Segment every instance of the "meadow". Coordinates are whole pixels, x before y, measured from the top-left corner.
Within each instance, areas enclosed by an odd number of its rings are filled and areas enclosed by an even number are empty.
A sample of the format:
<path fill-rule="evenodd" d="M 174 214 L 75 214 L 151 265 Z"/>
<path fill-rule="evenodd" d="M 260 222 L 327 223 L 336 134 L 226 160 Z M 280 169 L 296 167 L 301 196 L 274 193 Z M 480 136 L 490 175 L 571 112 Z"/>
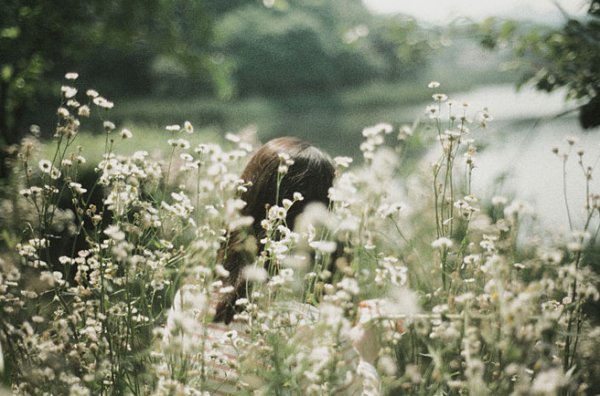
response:
<path fill-rule="evenodd" d="M 351 118 L 355 158 L 331 150 L 338 169 L 328 208 L 311 205 L 293 230 L 287 227 L 286 213 L 302 196 L 271 207 L 265 225 L 264 251 L 247 270 L 248 298 L 237 302 L 245 308 L 235 319 L 250 337 L 230 333 L 216 344 L 235 346 L 238 358 L 234 361 L 224 353 L 206 353 L 205 346 L 188 341 L 212 321 L 214 295 L 232 293 L 221 281 L 227 275 L 219 260 L 219 250 L 235 232 L 247 233 L 251 219 L 241 216 L 239 193 L 248 186 L 238 176 L 259 143 L 255 129 L 243 128 L 224 135 L 185 115 L 210 104 L 144 106 L 150 115 L 165 110 L 179 123 L 161 127 L 112 124 L 120 117 L 116 106 L 93 90 L 75 89 L 76 75 L 70 74 L 63 87 L 54 144 L 41 143 L 34 133 L 24 139 L 8 187 L 1 192 L 3 249 L 0 264 L 1 333 L 4 382 L 20 395 L 207 395 L 213 370 L 222 371 L 233 384 L 234 394 L 330 394 L 355 380 L 357 373 L 349 372 L 342 351 L 349 338 L 362 337 L 367 329 L 378 342 L 376 365 L 381 389 L 373 394 L 442 395 L 594 395 L 600 388 L 600 330 L 595 306 L 599 298 L 597 269 L 600 195 L 587 187 L 581 194 L 587 221 L 578 229 L 575 223 L 566 235 L 530 235 L 533 206 L 504 196 L 484 196 L 472 189 L 479 132 L 493 124 L 493 113 L 455 101 L 440 83 L 425 84 L 413 97 L 432 98 L 419 122 L 408 120 L 358 125 L 359 119 Z M 599 147 L 582 149 L 573 138 L 557 143 L 556 161 L 579 161 L 584 178 L 592 179 Z M 296 317 L 289 303 L 310 304 L 321 312 L 311 320 Z M 174 314 L 169 314 L 178 290 L 184 290 L 193 303 Z M 435 142 L 438 160 L 428 163 L 422 158 L 423 142 Z M 104 121 L 94 135 L 85 130 L 89 115 L 99 115 Z M 285 178 L 287 165 L 283 156 L 280 178 Z M 407 90 L 396 95 L 406 99 Z"/>

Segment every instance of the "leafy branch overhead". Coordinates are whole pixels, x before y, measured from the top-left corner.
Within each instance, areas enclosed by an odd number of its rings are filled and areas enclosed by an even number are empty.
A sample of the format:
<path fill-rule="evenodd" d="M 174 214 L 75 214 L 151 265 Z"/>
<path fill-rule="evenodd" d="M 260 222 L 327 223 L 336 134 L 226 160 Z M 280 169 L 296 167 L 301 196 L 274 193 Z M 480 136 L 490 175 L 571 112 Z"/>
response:
<path fill-rule="evenodd" d="M 551 92 L 560 88 L 566 88 L 566 100 L 574 100 L 578 103 L 579 119 L 583 128 L 592 128 L 600 125 L 600 56 L 600 0 L 590 0 L 589 8 L 585 17 L 579 18 L 574 17 L 561 10 L 566 22 L 560 27 L 534 25 L 512 21 L 502 21 L 495 18 L 489 18 L 478 27 L 481 36 L 480 42 L 485 48 L 494 49 L 509 47 L 516 57 L 513 67 L 521 71 L 521 80 L 519 86 L 531 81 L 538 90 Z"/>

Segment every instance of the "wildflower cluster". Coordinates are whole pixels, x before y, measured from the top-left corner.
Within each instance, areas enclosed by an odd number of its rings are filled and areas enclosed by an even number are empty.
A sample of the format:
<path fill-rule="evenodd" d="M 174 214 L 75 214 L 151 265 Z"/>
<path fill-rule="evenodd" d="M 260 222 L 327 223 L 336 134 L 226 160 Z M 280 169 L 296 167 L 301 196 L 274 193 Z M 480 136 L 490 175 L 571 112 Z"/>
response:
<path fill-rule="evenodd" d="M 88 117 L 94 106 L 103 112 L 113 105 L 93 90 L 87 90 L 88 104 L 82 106 L 77 100 L 77 88 L 63 86 L 63 103 L 59 109 L 55 152 L 50 159 L 33 160 L 35 140 L 31 138 L 25 143 L 19 156 L 22 167 L 15 181 L 22 186 L 13 208 L 28 223 L 24 233 L 29 238 L 15 245 L 15 254 L 2 261 L 0 296 L 4 313 L 1 334 L 4 354 L 10 359 L 15 391 L 25 394 L 111 394 L 117 393 L 148 394 L 157 382 L 151 375 L 151 346 L 155 338 L 154 329 L 164 324 L 166 308 L 187 272 L 181 263 L 188 247 L 202 245 L 207 253 L 205 260 L 213 260 L 227 223 L 237 220 L 235 211 L 226 218 L 220 217 L 243 184 L 237 176 L 241 160 L 253 149 L 249 139 L 241 141 L 229 152 L 214 144 L 203 144 L 192 150 L 186 139 L 178 139 L 168 163 L 152 159 L 144 150 L 125 157 L 118 153 L 119 141 L 112 138 L 117 127 L 110 121 L 104 121 L 105 151 L 101 160 L 94 168 L 95 178 L 90 181 L 83 147 L 75 146 L 82 117 Z M 132 138 L 131 132 L 123 128 L 119 139 Z M 193 133 L 192 125 L 186 122 L 184 132 Z M 68 78 L 72 81 L 77 77 L 69 73 Z"/>
<path fill-rule="evenodd" d="M 75 87 L 63 86 L 55 153 L 51 158 L 37 158 L 35 137 L 23 142 L 20 155 L 21 167 L 13 179 L 14 199 L 2 202 L 24 230 L 0 259 L 0 338 L 5 361 L 10 365 L 14 392 L 21 394 L 101 395 L 106 394 L 158 395 L 257 394 L 436 394 L 511 395 L 583 394 L 597 385 L 600 330 L 590 318 L 589 303 L 598 301 L 597 276 L 593 270 L 600 199 L 588 183 L 584 225 L 578 230 L 573 220 L 568 237 L 529 238 L 522 226 L 533 209 L 526 203 L 497 196 L 488 200 L 471 189 L 477 166 L 476 132 L 493 121 L 487 109 L 470 114 L 468 105 L 455 103 L 439 92 L 426 112 L 429 123 L 423 127 L 377 125 L 363 129 L 362 164 L 348 157 L 335 157 L 336 178 L 329 192 L 330 206 L 310 203 L 291 226 L 287 215 L 306 199 L 298 192 L 289 197 L 277 197 L 275 204 L 266 208 L 260 235 L 252 235 L 253 218 L 242 215 L 244 193 L 251 185 L 239 176 L 244 161 L 255 149 L 254 137 L 245 133 L 227 135 L 225 144 L 206 143 L 193 147 L 186 136 L 195 132 L 191 122 L 167 127 L 164 159 L 139 150 L 131 155 L 119 154 L 119 142 L 134 137 L 111 122 L 104 121 L 104 155 L 97 165 L 87 164 L 83 147 L 75 146 L 81 120 L 97 110 L 103 114 L 114 105 L 94 91 L 87 91 L 87 104 L 79 104 Z M 406 175 L 402 155 L 411 139 L 428 135 L 437 140 L 440 157 L 430 167 L 416 162 L 417 173 Z M 224 255 L 232 252 L 249 259 L 241 272 L 244 294 L 237 296 L 240 285 L 229 283 L 230 270 L 224 267 Z M 277 190 L 297 164 L 285 153 L 278 155 Z M 376 374 L 369 374 L 356 349 L 373 342 Z M 236 310 L 231 323 L 213 321 L 220 303 L 230 298 Z M 577 151 L 585 179 L 590 180 L 594 169 Z M 566 161 L 575 142 L 564 152 L 554 150 Z M 93 181 L 82 176 L 93 166 Z M 78 77 L 70 72 L 66 77 L 72 82 Z"/>

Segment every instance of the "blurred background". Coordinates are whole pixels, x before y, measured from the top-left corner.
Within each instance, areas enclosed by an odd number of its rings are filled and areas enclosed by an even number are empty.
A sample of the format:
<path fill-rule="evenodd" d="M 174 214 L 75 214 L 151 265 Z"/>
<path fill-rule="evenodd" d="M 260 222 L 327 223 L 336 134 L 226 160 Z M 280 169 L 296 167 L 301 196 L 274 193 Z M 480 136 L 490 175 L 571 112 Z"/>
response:
<path fill-rule="evenodd" d="M 290 134 L 310 141 L 334 155 L 360 156 L 361 129 L 380 122 L 390 123 L 396 128 L 422 118 L 433 93 L 426 85 L 433 80 L 441 82 L 440 91 L 460 102 L 470 102 L 473 112 L 486 106 L 495 119 L 488 130 L 478 133 L 480 169 L 474 178 L 489 195 L 500 193 L 533 199 L 549 217 L 561 222 L 562 163 L 550 150 L 567 135 L 577 136 L 584 147 L 598 149 L 600 58 L 600 2 L 596 0 L 507 0 L 499 2 L 429 0 L 414 2 L 387 0 L 110 0 L 0 0 L 0 128 L 3 178 L 10 170 L 10 158 L 32 124 L 40 126 L 42 140 L 53 136 L 65 72 L 80 73 L 75 85 L 83 91 L 92 88 L 115 104 L 114 109 L 85 121 L 84 146 L 94 148 L 94 134 L 102 134 L 102 120 L 109 120 L 143 138 L 130 146 L 129 150 L 163 148 L 164 126 L 189 121 L 196 127 L 195 139 L 220 141 L 227 132 L 254 129 L 261 141 Z M 435 136 L 417 135 L 411 153 L 426 159 Z M 580 172 L 574 160 L 572 173 Z"/>

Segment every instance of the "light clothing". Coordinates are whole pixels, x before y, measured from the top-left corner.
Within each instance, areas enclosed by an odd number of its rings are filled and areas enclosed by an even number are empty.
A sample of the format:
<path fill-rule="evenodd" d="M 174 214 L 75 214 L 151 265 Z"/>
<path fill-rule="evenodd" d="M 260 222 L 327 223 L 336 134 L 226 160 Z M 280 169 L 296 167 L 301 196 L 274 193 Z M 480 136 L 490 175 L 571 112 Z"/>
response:
<path fill-rule="evenodd" d="M 179 326 L 185 329 L 184 334 L 189 335 L 178 339 L 182 343 L 181 347 L 186 353 L 184 358 L 189 360 L 204 376 L 201 381 L 201 389 L 215 395 L 261 394 L 259 390 L 265 377 L 251 373 L 239 373 L 242 367 L 253 367 L 259 371 L 269 363 L 269 353 L 280 352 L 285 355 L 285 351 L 271 351 L 267 353 L 256 344 L 257 336 L 248 333 L 249 327 L 245 324 L 233 321 L 229 324 L 215 323 L 199 324 L 200 320 L 186 321 L 184 311 L 203 301 L 184 290 L 183 296 L 178 292 L 172 309 L 169 314 L 167 329 L 171 332 Z M 320 311 L 311 305 L 296 303 L 275 305 L 274 310 L 281 310 L 290 321 L 290 325 L 282 329 L 281 333 L 292 346 L 296 356 L 284 356 L 282 360 L 286 363 L 285 371 L 295 373 L 292 377 L 301 378 L 299 384 L 289 384 L 290 389 L 294 390 L 282 389 L 282 394 L 309 394 L 362 395 L 367 396 L 380 394 L 379 377 L 375 368 L 361 359 L 357 351 L 348 339 L 342 340 L 336 348 L 315 346 L 314 327 L 320 316 Z M 319 376 L 333 352 L 337 358 L 335 387 L 322 387 L 324 380 Z M 167 334 L 165 341 L 172 342 L 171 336 Z"/>

